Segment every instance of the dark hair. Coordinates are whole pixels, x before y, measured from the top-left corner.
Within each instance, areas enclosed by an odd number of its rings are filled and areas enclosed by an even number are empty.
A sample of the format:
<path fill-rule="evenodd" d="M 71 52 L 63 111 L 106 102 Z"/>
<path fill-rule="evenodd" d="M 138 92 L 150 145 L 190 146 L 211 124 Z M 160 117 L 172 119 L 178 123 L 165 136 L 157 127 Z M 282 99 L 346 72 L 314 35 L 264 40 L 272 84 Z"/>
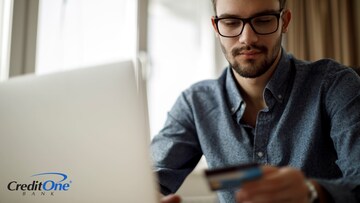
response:
<path fill-rule="evenodd" d="M 280 9 L 281 9 L 285 8 L 286 2 L 286 0 L 279 0 L 280 5 Z M 216 1 L 218 0 L 211 0 L 213 5 L 213 8 L 216 15 Z"/>

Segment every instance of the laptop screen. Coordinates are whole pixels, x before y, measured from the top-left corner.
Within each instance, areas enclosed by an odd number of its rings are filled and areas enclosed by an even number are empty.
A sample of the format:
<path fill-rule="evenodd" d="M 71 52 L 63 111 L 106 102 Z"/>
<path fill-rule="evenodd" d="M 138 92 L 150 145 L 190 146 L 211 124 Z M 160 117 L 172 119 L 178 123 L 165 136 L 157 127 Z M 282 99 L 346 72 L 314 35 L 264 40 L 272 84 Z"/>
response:
<path fill-rule="evenodd" d="M 148 141 L 146 116 L 141 98 L 137 92 L 133 63 L 129 61 L 124 62 L 39 76 L 24 76 L 0 83 L 0 160 L 1 164 L 0 183 L 0 202 L 45 202 L 50 203 L 73 202 L 157 202 L 156 188 L 151 168 L 150 156 L 148 150 Z"/>

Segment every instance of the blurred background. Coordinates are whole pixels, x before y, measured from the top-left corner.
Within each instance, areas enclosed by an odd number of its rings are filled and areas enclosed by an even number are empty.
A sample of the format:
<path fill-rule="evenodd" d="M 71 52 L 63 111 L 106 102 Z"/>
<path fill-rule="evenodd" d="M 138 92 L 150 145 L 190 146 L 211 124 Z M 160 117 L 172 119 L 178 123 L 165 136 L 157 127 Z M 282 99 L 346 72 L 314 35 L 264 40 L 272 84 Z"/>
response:
<path fill-rule="evenodd" d="M 212 28 L 210 19 L 213 14 L 211 0 L 183 0 L 179 1 L 169 0 L 0 0 L 0 80 L 4 81 L 12 77 L 30 73 L 43 74 L 70 69 L 111 63 L 127 59 L 140 59 L 145 93 L 147 95 L 151 137 L 155 135 L 161 128 L 165 121 L 166 115 L 180 93 L 192 84 L 200 80 L 216 78 L 227 64 L 220 50 Z M 289 31 L 284 37 L 283 44 L 286 50 L 301 59 L 312 61 L 323 58 L 332 58 L 348 66 L 360 67 L 360 0 L 288 0 L 287 6 L 292 10 L 293 16 Z M 180 193 L 192 198 L 196 196 L 206 196 L 211 198 L 215 195 L 210 193 L 204 185 L 200 170 L 207 166 L 203 159 L 197 168 L 180 190 Z"/>

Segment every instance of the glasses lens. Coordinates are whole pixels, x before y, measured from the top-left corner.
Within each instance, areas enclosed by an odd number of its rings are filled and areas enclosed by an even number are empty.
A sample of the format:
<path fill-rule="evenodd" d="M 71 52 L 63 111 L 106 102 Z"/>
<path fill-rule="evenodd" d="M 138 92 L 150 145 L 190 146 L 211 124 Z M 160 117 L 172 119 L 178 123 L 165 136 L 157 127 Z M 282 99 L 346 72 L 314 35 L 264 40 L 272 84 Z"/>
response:
<path fill-rule="evenodd" d="M 278 16 L 274 15 L 264 15 L 262 16 L 258 16 L 251 19 L 250 20 L 251 26 L 257 34 L 270 34 L 275 32 L 278 28 Z M 219 19 L 217 24 L 219 33 L 223 36 L 228 37 L 235 37 L 240 35 L 242 31 L 244 24 L 243 20 L 236 18 L 227 18 L 223 19 Z"/>
<path fill-rule="evenodd" d="M 229 19 L 220 19 L 218 22 L 218 29 L 221 35 L 228 37 L 238 36 L 240 33 L 242 29 L 243 25 L 243 21 L 239 19 L 231 18 L 227 18 Z"/>
<path fill-rule="evenodd" d="M 272 33 L 276 31 L 278 27 L 278 19 L 276 16 L 272 15 L 263 15 L 265 16 L 261 16 L 253 18 L 251 21 L 252 26 L 256 33 L 257 32 L 259 34 L 267 34 Z"/>

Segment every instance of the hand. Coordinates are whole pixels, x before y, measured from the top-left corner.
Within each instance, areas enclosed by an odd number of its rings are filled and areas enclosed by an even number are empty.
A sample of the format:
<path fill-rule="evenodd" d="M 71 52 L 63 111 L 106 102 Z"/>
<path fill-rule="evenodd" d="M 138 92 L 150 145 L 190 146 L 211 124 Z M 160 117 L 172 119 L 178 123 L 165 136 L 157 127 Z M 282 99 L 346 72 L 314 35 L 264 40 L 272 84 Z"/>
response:
<path fill-rule="evenodd" d="M 258 180 L 249 182 L 243 185 L 236 195 L 237 202 L 249 202 L 254 203 L 269 202 L 274 203 L 281 202 L 304 203 L 308 203 L 308 189 L 305 183 L 305 177 L 301 171 L 290 167 L 284 167 L 280 168 L 269 166 L 262 166 L 263 173 L 263 177 Z"/>
<path fill-rule="evenodd" d="M 177 195 L 172 194 L 161 198 L 161 201 L 159 202 L 164 203 L 179 203 L 181 202 L 181 198 Z"/>

